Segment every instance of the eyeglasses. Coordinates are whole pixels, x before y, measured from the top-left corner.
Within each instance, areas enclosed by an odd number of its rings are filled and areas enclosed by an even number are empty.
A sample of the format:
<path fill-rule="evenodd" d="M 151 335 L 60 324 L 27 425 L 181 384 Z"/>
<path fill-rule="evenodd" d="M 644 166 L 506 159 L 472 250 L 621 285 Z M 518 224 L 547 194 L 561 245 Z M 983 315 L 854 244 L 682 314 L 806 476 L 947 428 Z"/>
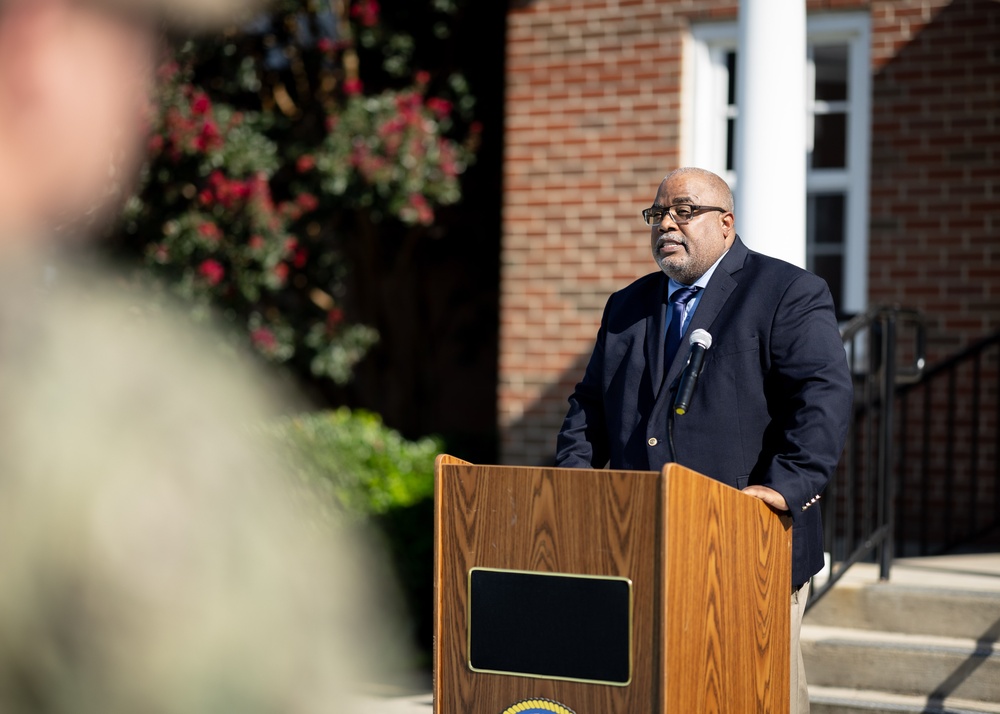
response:
<path fill-rule="evenodd" d="M 661 223 L 668 212 L 671 219 L 675 224 L 684 224 L 690 221 L 698 214 L 704 211 L 710 211 L 729 212 L 725 208 L 709 206 L 702 206 L 686 204 L 679 204 L 668 207 L 654 206 L 643 210 L 642 214 L 645 221 L 648 225 L 657 225 Z"/>

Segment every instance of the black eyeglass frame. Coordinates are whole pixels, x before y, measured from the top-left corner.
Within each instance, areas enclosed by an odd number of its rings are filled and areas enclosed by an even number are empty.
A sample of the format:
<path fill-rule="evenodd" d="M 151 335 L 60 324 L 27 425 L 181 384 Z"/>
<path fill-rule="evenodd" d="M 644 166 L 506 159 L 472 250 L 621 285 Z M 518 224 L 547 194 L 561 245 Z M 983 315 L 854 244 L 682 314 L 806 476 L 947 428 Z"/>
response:
<path fill-rule="evenodd" d="M 642 215 L 646 224 L 651 226 L 661 224 L 664 216 L 669 214 L 674 223 L 679 225 L 688 223 L 699 214 L 705 211 L 717 211 L 725 213 L 730 212 L 726 209 L 721 207 L 711 206 L 704 206 L 689 204 L 676 204 L 668 207 L 654 206 L 641 210 Z M 685 219 L 681 219 L 673 209 L 678 207 L 683 207 L 690 208 L 692 212 L 691 216 Z M 650 222 L 650 215 L 653 211 L 662 212 L 659 220 L 655 222 Z"/>

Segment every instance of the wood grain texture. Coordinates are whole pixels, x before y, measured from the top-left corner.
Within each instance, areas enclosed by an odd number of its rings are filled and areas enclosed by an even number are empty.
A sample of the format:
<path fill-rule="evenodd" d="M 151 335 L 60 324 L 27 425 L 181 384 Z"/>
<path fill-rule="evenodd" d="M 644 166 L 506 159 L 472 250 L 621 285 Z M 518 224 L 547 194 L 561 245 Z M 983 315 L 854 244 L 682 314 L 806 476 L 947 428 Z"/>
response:
<path fill-rule="evenodd" d="M 791 568 L 791 521 L 776 515 L 761 501 L 673 463 L 664 468 L 665 487 L 663 547 L 666 554 L 663 576 L 665 637 L 664 711 L 689 713 L 786 714 L 789 707 L 789 623 Z"/>
<path fill-rule="evenodd" d="M 434 710 L 437 714 L 500 713 L 521 699 L 552 698 L 578 713 L 717 712 L 783 714 L 787 709 L 790 529 L 757 501 L 708 478 L 671 465 L 661 473 L 647 472 L 495 466 L 476 466 L 445 455 L 437 460 L 435 500 L 435 583 Z M 623 577 L 633 581 L 633 645 L 632 682 L 624 687 L 470 671 L 467 656 L 467 573 L 472 567 Z M 783 709 L 774 692 L 784 688 Z M 779 583 L 781 596 L 772 596 Z"/>

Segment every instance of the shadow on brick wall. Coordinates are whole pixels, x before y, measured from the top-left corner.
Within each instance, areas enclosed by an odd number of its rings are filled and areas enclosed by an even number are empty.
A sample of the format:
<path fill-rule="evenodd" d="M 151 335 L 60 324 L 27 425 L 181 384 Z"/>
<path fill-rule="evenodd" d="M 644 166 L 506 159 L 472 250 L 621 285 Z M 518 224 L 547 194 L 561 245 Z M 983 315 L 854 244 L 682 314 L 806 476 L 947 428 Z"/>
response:
<path fill-rule="evenodd" d="M 582 377 L 590 356 L 590 348 L 578 357 L 572 366 L 546 387 L 535 401 L 528 405 L 521 416 L 503 430 L 501 436 L 501 453 L 505 464 L 516 465 L 553 466 L 555 456 L 556 438 L 569 405 L 567 400 Z M 594 329 L 595 335 L 599 326 L 600 314 L 595 317 Z"/>
<path fill-rule="evenodd" d="M 929 361 L 933 363 L 977 340 L 1000 325 L 1000 264 L 998 260 L 995 215 L 1000 175 L 1000 4 L 991 0 L 956 0 L 943 8 L 873 76 L 869 303 L 894 303 L 921 310 L 927 316 Z"/>

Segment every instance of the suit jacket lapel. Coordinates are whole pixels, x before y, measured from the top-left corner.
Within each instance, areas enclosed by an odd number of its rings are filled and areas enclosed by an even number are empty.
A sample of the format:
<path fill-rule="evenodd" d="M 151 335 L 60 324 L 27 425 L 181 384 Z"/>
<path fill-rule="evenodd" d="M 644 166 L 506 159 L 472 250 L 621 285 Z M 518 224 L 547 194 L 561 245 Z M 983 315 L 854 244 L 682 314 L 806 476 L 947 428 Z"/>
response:
<path fill-rule="evenodd" d="M 681 345 L 672 364 L 665 367 L 666 376 L 661 385 L 661 392 L 678 378 L 687 360 L 688 351 L 685 347 L 688 335 L 695 329 L 705 329 L 711 333 L 711 326 L 739 283 L 732 275 L 742 269 L 748 250 L 737 235 L 733 245 L 717 267 L 701 297 L 696 310 L 688 324 Z"/>
<path fill-rule="evenodd" d="M 645 343 L 646 359 L 650 374 L 650 382 L 653 392 L 652 396 L 655 399 L 660 390 L 664 373 L 666 324 L 668 295 L 667 297 L 668 283 L 667 277 L 661 273 L 658 309 L 654 308 L 647 317 Z M 656 297 L 650 296 L 651 301 L 655 301 Z"/>

